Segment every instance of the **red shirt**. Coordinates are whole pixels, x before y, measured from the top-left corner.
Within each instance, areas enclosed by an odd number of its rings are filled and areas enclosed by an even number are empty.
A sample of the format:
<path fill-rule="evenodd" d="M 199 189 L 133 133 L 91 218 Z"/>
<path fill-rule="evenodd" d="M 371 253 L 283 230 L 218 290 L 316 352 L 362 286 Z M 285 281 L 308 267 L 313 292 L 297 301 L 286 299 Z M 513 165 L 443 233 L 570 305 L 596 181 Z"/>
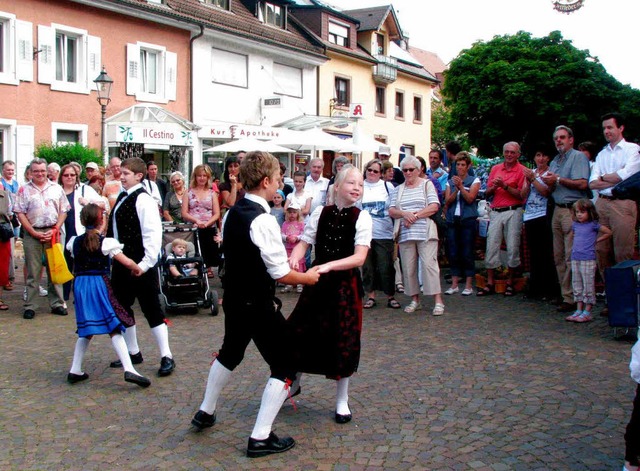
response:
<path fill-rule="evenodd" d="M 491 186 L 492 182 L 496 177 L 501 176 L 505 185 L 521 191 L 525 182 L 524 166 L 518 162 L 511 169 L 507 169 L 504 163 L 498 164 L 492 167 L 487 183 L 487 187 Z M 492 209 L 524 204 L 524 200 L 519 197 L 514 196 L 504 188 L 496 186 L 491 207 Z"/>

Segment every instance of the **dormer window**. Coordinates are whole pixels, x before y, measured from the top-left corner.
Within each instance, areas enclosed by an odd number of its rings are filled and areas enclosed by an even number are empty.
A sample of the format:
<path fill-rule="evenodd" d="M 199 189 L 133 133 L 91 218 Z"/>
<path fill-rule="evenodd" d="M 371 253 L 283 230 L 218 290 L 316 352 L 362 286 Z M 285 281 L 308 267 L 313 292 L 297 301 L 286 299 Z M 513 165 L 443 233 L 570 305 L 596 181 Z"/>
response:
<path fill-rule="evenodd" d="M 376 33 L 376 50 L 375 54 L 380 55 L 386 55 L 385 44 L 385 38 L 384 34 Z"/>
<path fill-rule="evenodd" d="M 328 30 L 328 41 L 334 44 L 345 47 L 349 47 L 349 27 L 345 25 L 337 23 L 333 21 L 329 21 Z"/>
<path fill-rule="evenodd" d="M 258 17 L 261 22 L 281 28 L 285 28 L 286 22 L 286 7 L 269 2 L 259 2 L 258 7 Z"/>
<path fill-rule="evenodd" d="M 209 5 L 215 6 L 225 10 L 229 10 L 229 0 L 201 0 L 202 3 Z"/>

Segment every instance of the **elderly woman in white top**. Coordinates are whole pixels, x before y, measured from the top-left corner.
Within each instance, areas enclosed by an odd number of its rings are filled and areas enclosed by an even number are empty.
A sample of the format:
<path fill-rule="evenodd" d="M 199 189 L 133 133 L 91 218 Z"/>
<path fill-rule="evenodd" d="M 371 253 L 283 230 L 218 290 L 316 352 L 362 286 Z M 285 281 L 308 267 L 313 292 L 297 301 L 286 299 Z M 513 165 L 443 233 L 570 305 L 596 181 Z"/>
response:
<path fill-rule="evenodd" d="M 389 213 L 399 226 L 398 237 L 399 251 L 402 262 L 405 293 L 412 297 L 411 303 L 405 307 L 404 312 L 412 313 L 421 308 L 420 297 L 420 287 L 418 279 L 418 258 L 421 265 L 424 295 L 433 295 L 435 299 L 435 306 L 432 313 L 435 317 L 444 314 L 444 304 L 440 284 L 440 274 L 437 258 L 438 244 L 437 227 L 431 218 L 437 211 L 440 204 L 437 192 L 431 181 L 420 178 L 421 162 L 413 156 L 404 157 L 400 165 L 406 180 L 391 196 Z"/>

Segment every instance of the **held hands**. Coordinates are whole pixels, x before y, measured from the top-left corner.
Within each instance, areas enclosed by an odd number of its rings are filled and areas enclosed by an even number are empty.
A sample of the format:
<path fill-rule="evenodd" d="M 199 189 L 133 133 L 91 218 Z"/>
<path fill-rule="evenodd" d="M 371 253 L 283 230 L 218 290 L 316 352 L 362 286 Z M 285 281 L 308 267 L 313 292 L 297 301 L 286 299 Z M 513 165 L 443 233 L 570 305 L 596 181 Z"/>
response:
<path fill-rule="evenodd" d="M 304 273 L 310 278 L 306 284 L 310 285 L 314 285 L 315 284 L 319 281 L 320 275 L 322 273 L 327 273 L 325 272 L 321 272 L 321 270 L 320 270 L 322 266 L 311 267 L 307 272 Z M 327 265 L 329 264 L 324 264 Z"/>
<path fill-rule="evenodd" d="M 530 169 L 525 167 L 523 170 L 525 177 L 529 182 L 533 182 L 535 179 L 535 175 L 534 171 Z"/>
<path fill-rule="evenodd" d="M 541 177 L 543 181 L 547 186 L 551 186 L 555 184 L 557 182 L 558 176 L 558 175 L 553 173 L 549 173 L 546 175 Z"/>
<path fill-rule="evenodd" d="M 415 213 L 408 211 L 403 211 L 403 215 L 404 223 L 405 227 L 409 227 L 418 220 L 418 218 Z"/>
<path fill-rule="evenodd" d="M 457 190 L 461 190 L 462 188 L 462 181 L 458 175 L 452 177 L 452 181 L 455 187 L 459 189 Z"/>

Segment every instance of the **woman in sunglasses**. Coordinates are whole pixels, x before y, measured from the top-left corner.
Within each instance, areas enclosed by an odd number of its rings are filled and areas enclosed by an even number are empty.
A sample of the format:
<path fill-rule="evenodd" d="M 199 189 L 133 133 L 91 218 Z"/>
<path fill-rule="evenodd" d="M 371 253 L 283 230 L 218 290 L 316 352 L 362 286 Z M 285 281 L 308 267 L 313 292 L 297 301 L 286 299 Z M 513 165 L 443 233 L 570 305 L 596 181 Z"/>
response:
<path fill-rule="evenodd" d="M 396 188 L 396 192 L 392 193 L 389 211 L 390 216 L 395 219 L 398 227 L 397 238 L 404 277 L 404 283 L 405 293 L 412 297 L 412 302 L 403 309 L 407 313 L 412 313 L 421 308 L 420 297 L 420 286 L 418 278 L 419 265 L 422 273 L 423 289 L 424 295 L 433 295 L 435 299 L 435 306 L 432 313 L 435 317 L 444 314 L 444 304 L 440 284 L 440 273 L 437 259 L 438 243 L 437 228 L 435 222 L 431 218 L 438 210 L 440 204 L 437 192 L 431 181 L 420 178 L 420 173 L 422 165 L 418 159 L 412 156 L 408 156 L 403 159 L 400 165 L 406 181 Z"/>
<path fill-rule="evenodd" d="M 369 309 L 376 305 L 375 294 L 376 289 L 382 290 L 387 296 L 387 307 L 397 309 L 401 307 L 398 301 L 394 298 L 395 292 L 395 272 L 393 264 L 394 245 L 393 234 L 393 222 L 389 215 L 389 208 L 390 194 L 395 190 L 394 185 L 381 179 L 383 168 L 381 160 L 375 159 L 368 162 L 365 167 L 363 196 L 361 203 L 362 209 L 368 212 L 371 216 L 373 224 L 373 235 L 369 252 L 363 266 L 363 285 L 367 298 L 362 308 Z"/>

